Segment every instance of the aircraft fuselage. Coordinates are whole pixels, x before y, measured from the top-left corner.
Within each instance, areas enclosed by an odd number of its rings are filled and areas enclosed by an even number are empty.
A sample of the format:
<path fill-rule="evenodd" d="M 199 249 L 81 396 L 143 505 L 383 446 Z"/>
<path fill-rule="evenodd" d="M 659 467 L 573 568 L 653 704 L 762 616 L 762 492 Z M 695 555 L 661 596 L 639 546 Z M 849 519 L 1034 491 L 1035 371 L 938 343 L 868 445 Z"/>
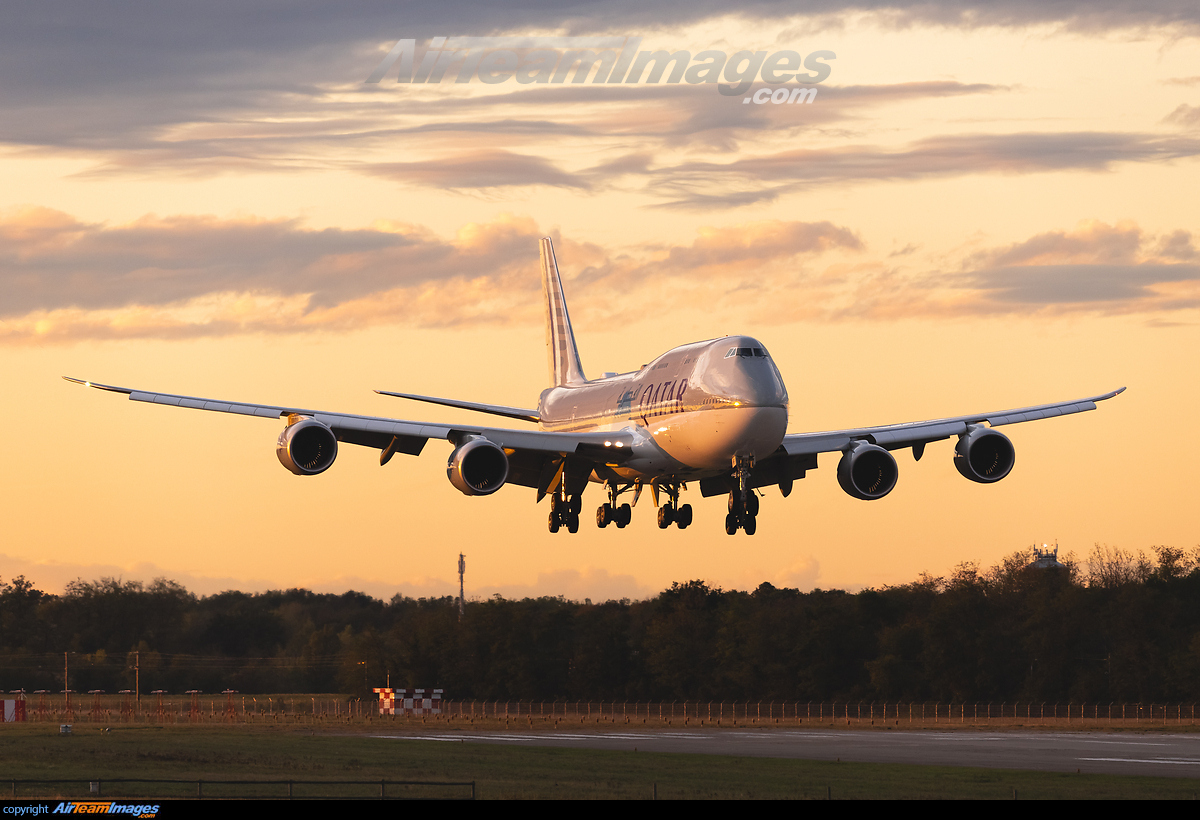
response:
<path fill-rule="evenodd" d="M 762 343 L 748 336 L 731 336 L 677 347 L 655 359 L 639 370 L 573 385 L 560 385 L 543 391 L 538 405 L 541 429 L 554 432 L 629 431 L 639 434 L 632 457 L 614 470 L 623 478 L 632 480 L 673 475 L 683 480 L 726 472 L 737 457 L 763 458 L 776 451 L 783 439 L 788 422 L 788 395 L 781 376 Z"/>

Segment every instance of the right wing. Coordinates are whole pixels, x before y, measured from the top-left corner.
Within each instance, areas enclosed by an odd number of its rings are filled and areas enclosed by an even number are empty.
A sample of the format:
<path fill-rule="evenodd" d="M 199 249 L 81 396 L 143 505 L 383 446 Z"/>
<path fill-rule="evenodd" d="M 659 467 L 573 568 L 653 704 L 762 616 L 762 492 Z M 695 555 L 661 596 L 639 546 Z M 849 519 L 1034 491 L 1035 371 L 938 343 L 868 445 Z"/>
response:
<path fill-rule="evenodd" d="M 380 464 L 385 464 L 395 452 L 419 455 L 428 439 L 446 439 L 457 446 L 471 436 L 482 436 L 504 449 L 510 460 L 510 483 L 537 488 L 543 494 L 565 472 L 579 476 L 584 468 L 589 475 L 593 467 L 617 466 L 628 458 L 637 439 L 629 431 L 567 433 L 460 425 L 449 425 L 331 412 L 294 407 L 235 402 L 153 392 L 102 384 L 64 376 L 67 381 L 93 388 L 127 395 L 133 401 L 275 419 L 295 417 L 311 418 L 331 428 L 338 441 L 381 450 Z"/>

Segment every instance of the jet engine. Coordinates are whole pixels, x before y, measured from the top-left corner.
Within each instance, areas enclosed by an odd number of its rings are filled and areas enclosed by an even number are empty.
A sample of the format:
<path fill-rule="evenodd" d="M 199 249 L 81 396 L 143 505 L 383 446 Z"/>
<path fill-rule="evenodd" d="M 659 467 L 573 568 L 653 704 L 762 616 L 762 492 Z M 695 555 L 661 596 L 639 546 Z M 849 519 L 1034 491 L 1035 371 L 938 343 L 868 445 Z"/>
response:
<path fill-rule="evenodd" d="M 839 484 L 846 493 L 861 500 L 875 500 L 886 496 L 895 486 L 898 476 L 898 468 L 894 458 L 886 449 L 865 441 L 857 441 L 844 453 L 839 463 L 837 473 Z"/>
<path fill-rule="evenodd" d="M 960 436 L 955 448 L 954 463 L 961 475 L 973 481 L 981 483 L 991 483 L 1001 480 L 1011 472 L 1015 462 L 1015 450 L 1010 440 L 1003 434 L 991 428 L 980 425 L 969 425 L 966 433 Z"/>
<path fill-rule="evenodd" d="M 294 474 L 303 476 L 320 474 L 331 466 L 337 456 L 337 438 L 330 427 L 312 418 L 306 418 L 288 425 L 280 435 L 277 444 L 277 456 L 282 464 Z"/>
<path fill-rule="evenodd" d="M 466 495 L 487 495 L 495 492 L 504 485 L 508 474 L 508 460 L 504 450 L 493 442 L 483 437 L 471 437 L 452 452 L 446 469 L 451 484 Z"/>

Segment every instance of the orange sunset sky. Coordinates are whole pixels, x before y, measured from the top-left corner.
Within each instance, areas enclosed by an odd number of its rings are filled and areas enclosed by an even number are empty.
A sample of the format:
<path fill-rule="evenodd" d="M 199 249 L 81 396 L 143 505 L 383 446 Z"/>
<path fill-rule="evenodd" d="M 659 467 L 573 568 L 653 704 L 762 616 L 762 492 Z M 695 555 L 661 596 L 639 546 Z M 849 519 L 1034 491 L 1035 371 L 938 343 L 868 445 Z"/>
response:
<path fill-rule="evenodd" d="M 934 3 L 750 4 L 733 16 L 717 3 L 474 4 L 195 4 L 144 8 L 95 2 L 38 4 L 8 13 L 0 35 L 0 358 L 5 438 L 0 579 L 22 574 L 53 593 L 74 577 L 173 578 L 197 593 L 291 587 L 418 596 L 457 594 L 456 555 L 466 552 L 468 596 L 648 597 L 678 579 L 750 590 L 763 581 L 806 589 L 899 584 L 1050 540 L 1084 557 L 1096 542 L 1133 550 L 1200 544 L 1196 499 L 1200 253 L 1200 7 L 1187 2 Z M 724 535 L 725 500 L 688 493 L 696 521 L 687 531 L 657 529 L 647 493 L 624 531 L 590 524 L 602 492 L 589 489 L 579 534 L 548 534 L 545 509 L 525 487 L 468 499 L 445 480 L 446 441 L 378 467 L 378 451 L 345 445 L 328 473 L 299 479 L 279 465 L 273 447 L 283 422 L 152 406 L 68 384 L 61 375 L 164 392 L 414 419 L 479 421 L 475 415 L 375 395 L 376 388 L 531 407 L 547 383 L 537 237 L 553 235 L 584 367 L 588 373 L 631 370 L 676 344 L 740 332 L 760 338 L 775 358 L 791 394 L 791 432 L 898 422 L 1080 398 L 1127 385 L 1129 391 L 1090 413 L 1003 428 L 1017 449 L 1014 473 L 994 487 L 967 482 L 951 466 L 952 441 L 931 444 L 919 465 L 901 450 L 898 488 L 882 501 L 859 502 L 840 490 L 830 454 L 786 498 L 766 489 L 756 537 Z M 437 83 L 364 82 L 398 39 L 458 35 L 642 36 L 642 50 L 834 52 L 811 105 L 755 105 L 705 84 Z"/>

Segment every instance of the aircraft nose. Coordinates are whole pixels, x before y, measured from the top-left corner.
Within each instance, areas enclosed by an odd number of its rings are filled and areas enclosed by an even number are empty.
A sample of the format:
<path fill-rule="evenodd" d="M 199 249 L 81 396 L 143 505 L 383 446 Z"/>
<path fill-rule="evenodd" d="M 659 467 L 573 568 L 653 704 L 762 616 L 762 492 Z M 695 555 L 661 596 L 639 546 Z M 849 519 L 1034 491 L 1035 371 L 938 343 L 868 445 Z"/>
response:
<path fill-rule="evenodd" d="M 768 359 L 739 359 L 729 377 L 727 387 L 729 396 L 744 405 L 759 407 L 785 407 L 789 401 L 781 378 Z"/>

